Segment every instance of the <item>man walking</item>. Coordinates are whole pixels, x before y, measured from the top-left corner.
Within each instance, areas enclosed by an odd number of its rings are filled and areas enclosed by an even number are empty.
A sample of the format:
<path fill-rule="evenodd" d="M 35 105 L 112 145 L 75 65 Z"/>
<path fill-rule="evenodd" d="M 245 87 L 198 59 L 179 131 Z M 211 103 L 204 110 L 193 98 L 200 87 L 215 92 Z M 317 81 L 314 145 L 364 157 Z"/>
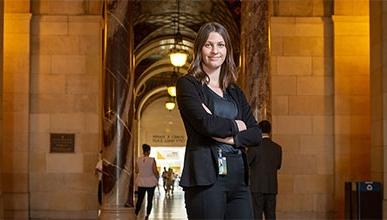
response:
<path fill-rule="evenodd" d="M 264 120 L 259 123 L 259 126 L 262 132 L 262 141 L 260 145 L 256 147 L 251 147 L 248 149 L 247 156 L 250 169 L 250 187 L 252 196 L 254 212 L 254 219 L 262 219 L 264 213 L 265 219 L 276 219 L 276 196 L 278 187 L 277 172 L 280 169 L 282 160 L 282 151 L 281 146 L 271 140 L 271 125 L 269 121 Z"/>

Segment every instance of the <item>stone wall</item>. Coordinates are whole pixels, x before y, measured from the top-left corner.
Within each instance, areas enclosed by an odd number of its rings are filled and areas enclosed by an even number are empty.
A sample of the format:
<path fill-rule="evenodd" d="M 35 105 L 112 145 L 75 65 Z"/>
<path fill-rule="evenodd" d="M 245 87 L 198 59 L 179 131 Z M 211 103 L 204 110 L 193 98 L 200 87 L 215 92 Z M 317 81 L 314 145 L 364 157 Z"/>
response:
<path fill-rule="evenodd" d="M 278 214 L 280 218 L 312 219 L 321 218 L 330 218 L 334 208 L 332 204 L 334 186 L 333 153 L 334 148 L 333 141 L 333 126 L 332 122 L 333 112 L 333 88 L 332 57 L 331 23 L 329 19 L 317 18 L 287 17 L 271 17 L 271 53 L 272 99 L 273 139 L 283 146 L 283 163 L 279 175 Z"/>
<path fill-rule="evenodd" d="M 102 23 L 101 16 L 85 15 L 39 15 L 32 18 L 31 82 L 30 133 L 30 201 L 31 215 L 33 219 L 48 218 L 96 218 L 97 212 L 97 178 L 94 174 L 94 168 L 98 158 L 98 152 L 101 146 L 101 128 L 100 121 L 102 73 Z M 73 153 L 60 153 L 50 152 L 50 137 L 51 133 L 68 133 L 75 134 L 75 147 Z"/>

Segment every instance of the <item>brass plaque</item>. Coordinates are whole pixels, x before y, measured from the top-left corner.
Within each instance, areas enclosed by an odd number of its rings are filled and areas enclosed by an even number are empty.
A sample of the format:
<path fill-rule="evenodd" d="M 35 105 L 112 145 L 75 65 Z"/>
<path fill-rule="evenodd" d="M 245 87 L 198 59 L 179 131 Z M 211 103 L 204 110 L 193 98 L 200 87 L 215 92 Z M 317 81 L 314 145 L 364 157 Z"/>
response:
<path fill-rule="evenodd" d="M 53 153 L 72 153 L 74 152 L 75 138 L 75 134 L 63 133 L 50 133 L 50 152 Z"/>

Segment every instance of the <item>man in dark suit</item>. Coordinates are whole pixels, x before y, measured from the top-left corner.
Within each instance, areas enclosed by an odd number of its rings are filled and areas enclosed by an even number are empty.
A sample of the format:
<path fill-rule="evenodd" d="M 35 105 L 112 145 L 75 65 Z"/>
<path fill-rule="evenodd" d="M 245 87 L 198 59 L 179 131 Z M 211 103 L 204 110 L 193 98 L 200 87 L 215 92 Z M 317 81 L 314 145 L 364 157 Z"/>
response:
<path fill-rule="evenodd" d="M 270 136 L 271 132 L 271 125 L 269 121 L 264 120 L 259 123 L 259 126 L 262 132 L 262 143 L 257 147 L 252 147 L 248 149 L 247 156 L 250 169 L 250 187 L 252 196 L 254 211 L 254 219 L 262 219 L 263 213 L 266 219 L 276 219 L 275 208 L 276 210 L 276 197 L 278 185 L 277 176 L 277 170 L 280 170 L 282 159 L 282 153 L 281 146 L 271 140 Z"/>

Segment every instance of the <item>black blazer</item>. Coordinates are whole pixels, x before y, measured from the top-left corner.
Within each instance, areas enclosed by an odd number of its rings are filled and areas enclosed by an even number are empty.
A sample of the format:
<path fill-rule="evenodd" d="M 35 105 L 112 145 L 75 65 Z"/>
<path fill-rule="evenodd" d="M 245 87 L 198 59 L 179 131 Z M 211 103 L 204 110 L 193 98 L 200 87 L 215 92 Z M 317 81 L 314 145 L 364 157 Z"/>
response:
<path fill-rule="evenodd" d="M 217 155 L 215 141 L 210 137 L 220 137 L 222 138 L 232 136 L 234 137 L 235 147 L 240 147 L 253 146 L 259 144 L 261 137 L 261 132 L 255 119 L 252 113 L 249 105 L 243 93 L 239 87 L 235 85 L 233 85 L 226 89 L 237 105 L 238 113 L 237 119 L 244 121 L 246 125 L 247 129 L 243 131 L 239 132 L 236 124 L 234 120 L 220 117 L 206 112 L 202 106 L 204 104 L 213 112 L 204 91 L 203 85 L 195 78 L 191 75 L 184 75 L 178 79 L 176 87 L 177 91 L 177 102 L 187 135 L 186 151 L 185 153 L 184 166 L 180 182 L 181 187 L 201 186 L 212 185 L 216 180 L 218 171 L 217 162 Z M 245 154 L 243 152 L 243 157 L 245 162 L 246 182 L 248 184 L 248 167 Z"/>
<path fill-rule="evenodd" d="M 252 192 L 269 193 L 277 193 L 278 186 L 277 175 L 277 170 L 281 169 L 282 157 L 282 151 L 280 145 L 274 142 L 269 138 L 263 138 L 261 143 L 257 148 L 248 148 L 247 156 L 250 168 L 250 188 Z"/>

